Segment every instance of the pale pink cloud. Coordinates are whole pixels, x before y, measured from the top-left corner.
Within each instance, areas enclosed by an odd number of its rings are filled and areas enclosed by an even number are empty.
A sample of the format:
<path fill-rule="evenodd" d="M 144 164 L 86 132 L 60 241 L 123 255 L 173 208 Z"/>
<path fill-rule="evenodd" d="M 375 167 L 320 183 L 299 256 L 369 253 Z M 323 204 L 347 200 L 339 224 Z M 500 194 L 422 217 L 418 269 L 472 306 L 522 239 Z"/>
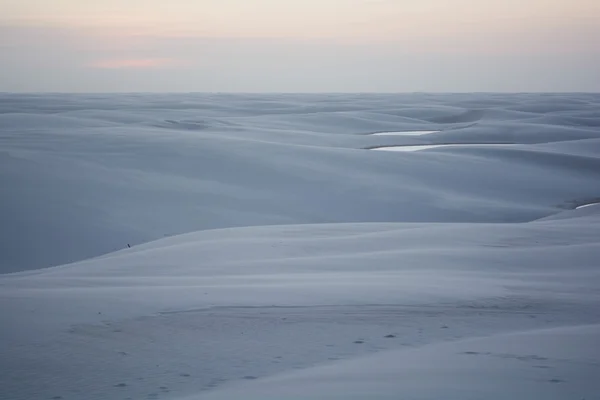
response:
<path fill-rule="evenodd" d="M 156 69 L 174 67 L 182 67 L 188 65 L 188 63 L 182 60 L 170 58 L 129 58 L 127 59 L 110 59 L 98 60 L 88 64 L 89 67 L 103 69 Z"/>

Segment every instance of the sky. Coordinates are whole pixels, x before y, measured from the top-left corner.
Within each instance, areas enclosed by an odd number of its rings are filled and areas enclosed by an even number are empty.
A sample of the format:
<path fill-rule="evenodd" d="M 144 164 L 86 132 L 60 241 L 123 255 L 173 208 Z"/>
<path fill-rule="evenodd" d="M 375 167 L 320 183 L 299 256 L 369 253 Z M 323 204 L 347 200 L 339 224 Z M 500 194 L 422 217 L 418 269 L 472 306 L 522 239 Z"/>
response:
<path fill-rule="evenodd" d="M 11 92 L 472 92 L 600 92 L 600 0 L 93 0 L 0 0 L 0 91 Z"/>

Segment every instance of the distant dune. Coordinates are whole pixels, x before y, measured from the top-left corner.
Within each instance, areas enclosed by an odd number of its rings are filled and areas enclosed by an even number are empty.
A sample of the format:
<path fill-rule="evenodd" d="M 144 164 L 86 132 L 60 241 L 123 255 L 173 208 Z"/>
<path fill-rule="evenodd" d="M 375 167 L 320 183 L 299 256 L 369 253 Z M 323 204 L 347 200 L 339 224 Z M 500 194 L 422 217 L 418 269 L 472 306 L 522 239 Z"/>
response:
<path fill-rule="evenodd" d="M 0 231 L 0 271 L 13 272 L 74 262 L 166 236 L 206 229 L 277 224 L 360 222 L 526 222 L 556 213 L 568 204 L 598 197 L 600 136 L 600 96 L 591 94 L 551 95 L 525 94 L 417 95 L 18 95 L 0 95 L 0 184 L 3 188 Z M 398 150 L 417 149 L 438 144 L 453 144 L 449 147 L 411 154 L 384 154 L 361 149 L 389 147 Z M 378 132 L 403 132 L 436 131 L 425 135 L 381 136 Z M 491 143 L 511 144 L 492 148 Z"/>

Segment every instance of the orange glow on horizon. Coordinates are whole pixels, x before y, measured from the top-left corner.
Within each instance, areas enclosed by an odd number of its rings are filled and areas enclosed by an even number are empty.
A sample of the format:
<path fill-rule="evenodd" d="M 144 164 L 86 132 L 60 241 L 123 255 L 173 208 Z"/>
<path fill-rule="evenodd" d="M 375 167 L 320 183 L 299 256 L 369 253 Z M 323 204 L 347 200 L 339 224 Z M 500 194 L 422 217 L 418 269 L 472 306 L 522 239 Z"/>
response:
<path fill-rule="evenodd" d="M 140 58 L 138 59 L 112 59 L 95 61 L 88 65 L 89 67 L 101 69 L 149 69 L 171 67 L 180 67 L 188 64 L 182 60 L 165 58 Z"/>

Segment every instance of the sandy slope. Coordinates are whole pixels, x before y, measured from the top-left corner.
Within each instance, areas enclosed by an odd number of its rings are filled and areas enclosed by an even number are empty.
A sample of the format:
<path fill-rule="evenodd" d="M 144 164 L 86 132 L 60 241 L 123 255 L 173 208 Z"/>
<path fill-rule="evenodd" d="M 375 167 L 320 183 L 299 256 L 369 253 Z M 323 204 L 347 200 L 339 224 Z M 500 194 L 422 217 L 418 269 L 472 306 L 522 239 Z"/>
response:
<path fill-rule="evenodd" d="M 525 222 L 546 216 L 599 196 L 596 183 L 600 180 L 598 96 L 590 94 L 556 95 L 222 95 L 5 95 L 0 95 L 0 186 L 3 190 L 0 211 L 0 271 L 11 272 L 74 262 L 166 236 L 206 229 L 277 224 L 355 222 Z M 438 143 L 516 143 L 508 148 L 439 148 L 416 154 L 383 154 L 362 149 L 390 145 L 421 145 Z M 369 136 L 369 132 L 441 130 L 422 136 Z"/>
<path fill-rule="evenodd" d="M 577 207 L 598 202 L 600 172 L 598 95 L 413 95 L 152 95 L 18 95 L 0 95 L 0 267 L 11 274 L 0 275 L 0 400 L 85 399 L 375 398 L 456 399 L 596 399 L 598 392 L 600 301 L 600 205 Z M 513 142 L 507 147 L 454 147 L 395 153 L 365 150 L 375 146 Z M 375 136 L 373 132 L 441 130 L 420 136 Z M 91 258 L 43 270 L 35 268 Z"/>
<path fill-rule="evenodd" d="M 563 218 L 522 224 L 349 224 L 258 227 L 208 231 L 169 238 L 80 263 L 0 277 L 1 324 L 11 328 L 0 331 L 0 354 L 4 392 L 7 399 L 40 399 L 57 396 L 67 399 L 164 398 L 196 394 L 240 380 L 261 378 L 287 371 L 378 352 L 508 332 L 600 322 L 598 260 L 600 256 L 600 215 L 596 206 L 563 213 Z M 589 369 L 563 371 L 557 379 L 588 374 Z M 389 395 L 397 395 L 398 386 L 389 386 Z M 600 361 L 590 352 L 591 361 Z"/>
<path fill-rule="evenodd" d="M 589 325 L 500 335 L 421 347 L 417 349 L 384 352 L 377 355 L 315 368 L 267 379 L 253 384 L 241 385 L 206 396 L 195 396 L 188 399 L 265 399 L 396 399 L 401 398 L 437 400 L 441 398 L 446 399 L 595 399 L 599 398 L 600 384 L 597 378 L 600 374 L 600 325 Z"/>

